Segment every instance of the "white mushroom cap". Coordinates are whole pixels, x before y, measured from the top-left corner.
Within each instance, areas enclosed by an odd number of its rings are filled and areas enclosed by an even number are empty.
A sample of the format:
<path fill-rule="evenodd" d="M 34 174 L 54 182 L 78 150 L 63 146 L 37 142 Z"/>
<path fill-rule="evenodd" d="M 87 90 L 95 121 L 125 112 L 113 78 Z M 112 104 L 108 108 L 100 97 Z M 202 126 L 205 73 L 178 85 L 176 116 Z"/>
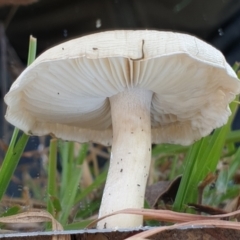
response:
<path fill-rule="evenodd" d="M 209 134 L 212 130 L 225 124 L 230 114 L 228 105 L 240 91 L 240 84 L 234 72 L 226 62 L 224 56 L 211 46 L 196 38 L 185 34 L 144 30 L 146 31 L 113 31 L 94 34 L 69 41 L 52 48 L 36 59 L 34 63 L 25 70 L 14 83 L 9 92 L 5 97 L 5 101 L 8 106 L 6 117 L 7 121 L 21 129 L 27 133 L 37 135 L 53 134 L 59 138 L 81 142 L 93 141 L 108 145 L 112 144 L 112 124 L 109 97 L 130 88 L 142 88 L 153 92 L 151 110 L 152 143 L 173 143 L 185 145 L 190 144 L 200 138 Z"/>
<path fill-rule="evenodd" d="M 210 133 L 214 128 L 219 127 L 226 123 L 230 112 L 228 105 L 240 91 L 240 84 L 234 72 L 226 62 L 222 54 L 211 46 L 191 36 L 168 32 L 146 31 L 114 31 L 95 34 L 70 41 L 52 48 L 44 53 L 20 75 L 4 98 L 8 106 L 6 118 L 9 122 L 26 132 L 36 135 L 41 135 L 52 133 L 57 137 L 67 140 L 72 140 L 81 142 L 92 141 L 112 146 L 109 171 L 99 212 L 100 217 L 121 209 L 143 207 L 145 189 L 151 162 L 151 142 L 160 143 L 177 143 L 186 145 Z M 142 216 L 120 214 L 98 223 L 98 228 L 113 228 L 117 226 L 121 228 L 138 226 L 142 224 Z"/>

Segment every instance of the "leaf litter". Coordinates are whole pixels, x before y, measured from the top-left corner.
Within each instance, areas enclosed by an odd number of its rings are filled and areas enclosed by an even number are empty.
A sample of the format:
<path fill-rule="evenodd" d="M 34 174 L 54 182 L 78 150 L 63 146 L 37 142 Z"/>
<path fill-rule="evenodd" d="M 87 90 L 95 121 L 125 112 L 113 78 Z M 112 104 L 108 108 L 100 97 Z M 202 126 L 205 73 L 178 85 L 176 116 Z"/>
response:
<path fill-rule="evenodd" d="M 163 226 L 154 228 L 137 234 L 124 240 L 129 240 L 146 239 L 151 236 L 164 231 L 176 229 L 189 227 L 190 228 L 194 228 L 199 227 L 204 228 L 211 227 L 216 228 L 229 229 L 240 230 L 240 223 L 235 221 L 222 220 L 230 217 L 234 217 L 240 214 L 240 210 L 224 214 L 221 214 L 210 216 L 199 215 L 193 214 L 174 212 L 169 210 L 164 210 L 142 209 L 124 209 L 111 214 L 107 215 L 92 222 L 88 227 L 88 228 L 92 227 L 99 221 L 105 218 L 118 214 L 132 214 L 143 215 L 145 220 L 149 219 L 154 220 L 163 221 L 161 222 L 177 223 L 170 226 Z"/>
<path fill-rule="evenodd" d="M 50 222 L 52 223 L 52 230 L 55 231 L 62 231 L 64 230 L 62 226 L 51 214 L 44 210 L 31 209 L 31 210 L 11 216 L 5 217 L 1 217 L 0 220 L 1 223 L 24 223 L 22 224 L 31 223 Z M 52 238 L 52 240 L 70 240 L 70 236 L 66 235 L 61 235 L 57 236 L 53 235 Z"/>

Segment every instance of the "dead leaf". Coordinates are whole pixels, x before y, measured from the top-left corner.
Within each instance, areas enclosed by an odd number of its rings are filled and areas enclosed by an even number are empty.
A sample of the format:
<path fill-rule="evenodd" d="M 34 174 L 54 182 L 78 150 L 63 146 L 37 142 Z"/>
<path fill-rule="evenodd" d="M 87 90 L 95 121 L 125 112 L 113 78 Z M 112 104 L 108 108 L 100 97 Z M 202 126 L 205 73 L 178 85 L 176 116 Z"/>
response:
<path fill-rule="evenodd" d="M 221 228 L 228 229 L 240 230 L 240 223 L 238 222 L 231 222 L 223 220 L 217 220 L 214 219 L 210 220 L 204 220 L 192 221 L 185 223 L 177 224 L 170 226 L 165 226 L 152 229 L 135 235 L 135 236 L 124 239 L 127 240 L 135 240 L 135 237 L 139 238 L 146 239 L 146 238 L 156 234 L 167 230 L 178 229 L 182 227 L 191 227 L 189 228 L 198 227 L 205 228 L 210 226 L 211 227 L 217 227 Z"/>
<path fill-rule="evenodd" d="M 136 209 L 132 208 L 130 209 L 126 209 L 118 211 L 100 218 L 94 221 L 90 224 L 89 223 L 88 228 L 92 227 L 99 221 L 111 216 L 118 214 L 133 214 L 140 215 L 144 216 L 144 219 L 158 220 L 159 221 L 177 223 L 184 223 L 193 221 L 219 219 L 223 219 L 229 217 L 235 216 L 239 214 L 240 214 L 240 210 L 235 211 L 230 213 L 222 214 L 207 216 L 199 215 L 195 214 L 181 213 L 168 210 L 164 210 L 146 209 Z"/>
<path fill-rule="evenodd" d="M 42 210 L 30 209 L 32 210 L 26 211 L 28 212 L 21 213 L 11 216 L 5 217 L 1 217 L 0 220 L 1 223 L 25 223 L 29 223 L 48 222 L 52 222 L 52 230 L 55 231 L 63 231 L 63 228 L 59 222 L 55 219 L 54 219 L 52 215 L 46 211 Z M 70 240 L 70 236 L 66 235 L 64 236 L 58 235 L 60 236 L 53 236 L 52 239 L 55 240 Z"/>
<path fill-rule="evenodd" d="M 205 213 L 210 215 L 225 214 L 229 212 L 230 211 L 225 211 L 221 209 L 212 207 L 210 206 L 198 204 L 190 203 L 188 204 L 186 204 L 190 207 L 191 207 L 198 212 L 200 212 Z"/>
<path fill-rule="evenodd" d="M 158 202 L 159 202 L 161 198 L 166 204 L 170 202 L 173 202 L 176 196 L 177 191 L 181 180 L 181 176 L 177 176 L 173 181 L 161 181 L 151 185 L 146 188 L 146 192 L 145 197 L 146 201 L 147 201 L 151 208 L 156 208 Z"/>

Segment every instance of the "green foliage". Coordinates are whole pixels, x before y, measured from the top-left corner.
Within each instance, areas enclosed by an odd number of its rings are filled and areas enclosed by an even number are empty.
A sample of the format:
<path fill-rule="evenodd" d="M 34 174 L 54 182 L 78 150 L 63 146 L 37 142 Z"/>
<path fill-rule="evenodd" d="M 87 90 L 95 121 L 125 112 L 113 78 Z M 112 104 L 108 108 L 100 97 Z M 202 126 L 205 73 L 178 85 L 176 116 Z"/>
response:
<path fill-rule="evenodd" d="M 13 174 L 18 164 L 20 158 L 28 141 L 29 137 L 29 136 L 24 133 L 22 133 L 20 137 L 19 135 L 19 131 L 16 127 L 13 133 L 11 141 L 0 170 L 0 181 L 1 185 L 0 190 L 0 200 L 1 200 L 6 191 Z M 28 65 L 29 65 L 34 61 L 36 54 L 36 39 L 31 36 L 30 39 L 29 48 L 28 61 Z"/>
<path fill-rule="evenodd" d="M 154 157 L 160 156 L 160 160 L 164 162 L 171 160 L 172 162 L 171 168 L 168 179 L 172 179 L 179 174 L 183 174 L 181 182 L 173 207 L 174 211 L 185 211 L 188 203 L 197 203 L 198 197 L 198 186 L 205 178 L 210 173 L 215 173 L 219 160 L 225 158 L 229 158 L 229 168 L 225 169 L 221 169 L 214 189 L 204 194 L 211 200 L 206 202 L 216 206 L 229 196 L 230 198 L 237 195 L 239 187 L 234 184 L 229 184 L 232 180 L 233 176 L 239 168 L 240 162 L 240 150 L 236 147 L 236 143 L 240 141 L 240 130 L 231 131 L 231 126 L 239 103 L 235 101 L 230 104 L 232 114 L 227 124 L 221 128 L 214 131 L 214 133 L 198 141 L 190 147 L 186 147 L 175 145 L 164 144 L 155 146 L 152 152 Z M 185 155 L 182 167 L 176 166 L 180 155 Z M 234 70 L 238 71 L 239 67 L 239 63 L 234 65 Z M 216 204 L 212 204 L 214 200 Z"/>
<path fill-rule="evenodd" d="M 48 187 L 47 191 L 48 197 L 47 208 L 48 212 L 52 214 L 54 216 L 56 216 L 59 211 L 59 208 L 54 204 L 56 201 L 59 202 L 56 197 L 55 197 L 57 193 L 56 178 L 57 172 L 56 174 L 57 168 L 57 140 L 55 139 L 51 139 L 50 144 L 48 170 Z"/>
<path fill-rule="evenodd" d="M 209 136 L 202 139 L 194 144 L 189 150 L 185 160 L 184 167 L 184 173 L 182 179 L 176 199 L 174 205 L 174 210 L 179 211 L 183 211 L 187 203 L 192 203 L 197 201 L 198 191 L 198 185 L 210 172 L 214 173 L 216 169 L 219 160 L 225 143 L 226 136 L 230 129 L 231 123 L 235 112 L 237 108 L 235 103 L 231 103 L 231 109 L 233 113 L 227 124 L 220 129 L 215 130 L 213 134 Z"/>
<path fill-rule="evenodd" d="M 80 184 L 83 177 L 83 165 L 87 155 L 88 149 L 88 144 L 81 144 L 81 147 L 72 142 L 66 142 L 56 139 L 52 139 L 50 143 L 48 167 L 48 186 L 47 195 L 48 203 L 47 208 L 50 213 L 62 224 L 65 229 L 72 229 L 76 226 L 81 227 L 85 227 L 90 222 L 85 219 L 91 216 L 98 211 L 100 204 L 100 198 L 90 200 L 89 195 L 95 190 L 102 186 L 106 179 L 107 174 L 107 170 L 105 170 L 97 176 L 94 182 L 87 187 L 83 189 Z M 57 155 L 62 167 L 61 173 L 57 172 Z M 76 218 L 78 222 L 75 224 Z M 48 223 L 48 229 L 50 226 Z"/>
<path fill-rule="evenodd" d="M 5 217 L 13 215 L 21 212 L 22 208 L 19 206 L 14 206 L 10 208 L 8 208 L 2 215 L 1 213 L 1 217 Z"/>
<path fill-rule="evenodd" d="M 64 209 L 64 211 L 61 211 L 59 221 L 64 225 L 68 222 L 68 218 L 74 206 L 74 204 L 77 192 L 82 174 L 82 164 L 84 159 L 85 159 L 87 151 L 87 144 L 82 144 L 81 150 L 76 158 L 73 157 L 73 153 L 74 149 L 71 145 L 68 152 L 69 156 L 68 158 L 61 160 L 64 162 L 68 162 L 68 164 L 67 164 L 63 164 L 66 168 L 66 165 L 68 166 L 68 171 L 64 171 L 65 175 L 67 176 L 62 175 L 62 178 L 66 179 L 68 185 L 67 185 L 63 190 L 61 186 L 61 191 L 60 191 L 62 194 L 60 202 L 61 202 L 61 205 Z"/>

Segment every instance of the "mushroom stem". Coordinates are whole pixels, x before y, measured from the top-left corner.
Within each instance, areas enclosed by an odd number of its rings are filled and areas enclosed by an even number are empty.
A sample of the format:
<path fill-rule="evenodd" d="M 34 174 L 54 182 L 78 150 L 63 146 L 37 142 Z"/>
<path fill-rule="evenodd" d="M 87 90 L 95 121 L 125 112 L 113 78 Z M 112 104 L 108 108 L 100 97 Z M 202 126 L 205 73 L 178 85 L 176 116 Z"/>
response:
<path fill-rule="evenodd" d="M 112 118 L 113 135 L 113 139 L 111 156 L 109 170 L 100 209 L 99 213 L 99 217 L 109 214 L 116 211 L 128 208 L 143 208 L 145 191 L 147 181 L 151 162 L 151 129 L 150 108 L 152 96 L 152 92 L 151 91 L 138 88 L 132 88 L 111 97 L 110 98 Z M 130 215 L 122 214 L 107 218 L 99 222 L 97 228 L 123 228 L 138 227 L 142 225 L 144 219 L 139 215 Z"/>

